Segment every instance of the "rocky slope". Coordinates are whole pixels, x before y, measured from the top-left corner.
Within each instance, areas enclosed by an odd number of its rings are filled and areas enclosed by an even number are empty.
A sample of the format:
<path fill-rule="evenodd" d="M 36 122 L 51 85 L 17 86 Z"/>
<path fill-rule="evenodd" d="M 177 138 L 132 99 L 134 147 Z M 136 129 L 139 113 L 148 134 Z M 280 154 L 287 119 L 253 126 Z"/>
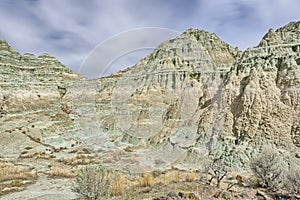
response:
<path fill-rule="evenodd" d="M 99 80 L 95 106 L 95 114 L 100 124 L 101 132 L 105 133 L 118 134 L 121 142 L 131 144 L 135 147 L 149 150 L 141 154 L 140 163 L 147 164 L 141 168 L 154 167 L 166 167 L 173 163 L 185 166 L 191 164 L 199 165 L 206 157 L 217 158 L 221 157 L 227 165 L 235 167 L 247 166 L 248 162 L 260 152 L 263 146 L 272 145 L 287 155 L 292 152 L 292 158 L 299 149 L 299 66 L 299 31 L 299 22 L 293 22 L 276 31 L 270 30 L 263 38 L 258 47 L 250 48 L 243 52 L 233 48 L 220 40 L 216 35 L 201 31 L 191 29 L 174 39 L 161 44 L 154 52 L 124 73 Z M 142 158 L 147 156 L 147 161 Z"/>
<path fill-rule="evenodd" d="M 0 136 L 1 156 L 11 156 L 17 158 L 26 146 L 40 146 L 45 147 L 44 143 L 48 143 L 44 139 L 52 136 L 56 137 L 65 132 L 73 129 L 72 121 L 66 112 L 66 109 L 64 105 L 63 98 L 66 92 L 67 85 L 80 77 L 69 70 L 53 57 L 47 54 L 43 54 L 36 58 L 33 54 L 27 54 L 21 55 L 15 51 L 4 41 L 0 41 L 0 120 L 1 124 L 0 129 Z"/>
<path fill-rule="evenodd" d="M 299 86 L 300 70 L 300 22 L 293 22 L 275 31 L 271 29 L 263 38 L 259 45 L 242 52 L 220 40 L 216 35 L 200 30 L 189 29 L 181 35 L 163 43 L 148 56 L 131 68 L 111 76 L 94 80 L 87 80 L 73 73 L 54 58 L 48 55 L 42 55 L 36 58 L 30 54 L 20 55 L 9 47 L 3 40 L 0 44 L 0 104 L 1 108 L 0 123 L 0 156 L 4 159 L 14 160 L 27 153 L 23 151 L 29 146 L 34 150 L 47 150 L 61 147 L 72 153 L 84 149 L 97 154 L 101 160 L 117 151 L 124 150 L 121 158 L 114 161 L 115 167 L 132 171 L 144 171 L 162 168 L 169 168 L 174 165 L 184 168 L 197 168 L 206 158 L 221 158 L 229 167 L 247 167 L 249 160 L 257 155 L 265 145 L 273 145 L 283 154 L 293 159 L 300 146 L 300 126 L 299 122 L 300 100 Z M 66 152 L 55 153 L 56 158 L 72 155 Z"/>

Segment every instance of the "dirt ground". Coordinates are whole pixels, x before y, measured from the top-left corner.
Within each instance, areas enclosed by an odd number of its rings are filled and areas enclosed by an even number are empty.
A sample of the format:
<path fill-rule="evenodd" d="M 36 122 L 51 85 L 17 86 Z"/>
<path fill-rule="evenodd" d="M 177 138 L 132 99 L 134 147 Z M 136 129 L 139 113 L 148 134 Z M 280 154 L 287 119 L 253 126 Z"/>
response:
<path fill-rule="evenodd" d="M 28 186 L 25 190 L 5 195 L 3 195 L 0 199 L 1 200 L 69 200 L 76 199 L 76 194 L 74 193 L 70 190 L 72 183 L 72 179 L 66 179 L 60 178 L 48 179 L 46 175 L 40 175 L 36 182 L 33 184 Z"/>

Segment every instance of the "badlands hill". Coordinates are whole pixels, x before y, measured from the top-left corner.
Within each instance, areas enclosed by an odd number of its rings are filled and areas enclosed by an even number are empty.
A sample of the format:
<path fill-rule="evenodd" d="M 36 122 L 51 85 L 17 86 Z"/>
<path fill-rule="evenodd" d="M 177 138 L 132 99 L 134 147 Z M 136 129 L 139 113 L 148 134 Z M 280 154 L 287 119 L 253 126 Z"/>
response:
<path fill-rule="evenodd" d="M 218 36 L 202 30 L 190 29 L 173 39 L 160 44 L 152 53 L 130 68 L 110 76 L 93 80 L 89 80 L 72 72 L 51 56 L 46 54 L 36 57 L 31 54 L 21 55 L 15 51 L 4 41 L 0 41 L 0 156 L 1 160 L 38 168 L 47 173 L 49 163 L 52 165 L 60 160 L 71 158 L 80 153 L 92 155 L 92 160 L 134 173 L 176 167 L 182 169 L 198 169 L 205 160 L 220 158 L 226 165 L 235 169 L 245 169 L 249 167 L 250 160 L 260 154 L 264 146 L 272 146 L 290 162 L 299 162 L 300 142 L 300 22 L 292 22 L 275 31 L 271 28 L 258 45 L 243 52 L 220 40 Z M 43 152 L 41 157 L 37 152 Z"/>

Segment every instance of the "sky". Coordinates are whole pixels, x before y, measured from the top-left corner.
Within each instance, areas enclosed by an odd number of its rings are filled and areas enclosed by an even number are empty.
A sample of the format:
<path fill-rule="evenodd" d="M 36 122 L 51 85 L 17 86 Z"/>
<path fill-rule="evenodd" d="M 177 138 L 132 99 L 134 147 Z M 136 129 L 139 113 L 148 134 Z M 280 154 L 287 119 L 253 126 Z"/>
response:
<path fill-rule="evenodd" d="M 59 59 L 62 63 L 75 72 L 86 73 L 82 68 L 86 66 L 88 58 L 98 49 L 103 49 L 97 52 L 100 68 L 103 68 L 100 74 L 107 74 L 133 64 L 152 51 L 154 47 L 164 40 L 174 37 L 189 28 L 203 29 L 216 34 L 224 41 L 235 47 L 244 50 L 248 47 L 256 46 L 270 27 L 276 29 L 292 21 L 300 21 L 300 0 L 294 0 L 50 0 L 0 0 L 0 39 L 5 40 L 15 49 L 22 54 L 27 52 L 33 53 L 37 56 L 43 53 L 48 53 Z M 107 57 L 106 53 L 116 56 L 110 61 L 100 62 Z M 131 39 L 121 41 L 130 32 Z M 121 49 L 120 42 L 128 48 Z M 145 30 L 149 30 L 144 35 L 140 34 Z M 106 73 L 104 68 L 112 68 Z M 111 48 L 102 48 L 106 45 Z M 136 47 L 133 43 L 139 43 Z"/>

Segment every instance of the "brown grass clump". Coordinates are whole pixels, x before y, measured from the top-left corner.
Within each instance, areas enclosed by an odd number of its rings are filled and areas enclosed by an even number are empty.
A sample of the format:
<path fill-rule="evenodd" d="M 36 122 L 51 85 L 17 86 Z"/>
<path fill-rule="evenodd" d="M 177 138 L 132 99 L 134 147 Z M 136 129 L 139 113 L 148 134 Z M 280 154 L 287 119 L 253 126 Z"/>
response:
<path fill-rule="evenodd" d="M 61 106 L 61 110 L 67 114 L 70 114 L 72 111 L 72 106 L 71 105 L 63 104 Z"/>
<path fill-rule="evenodd" d="M 117 176 L 113 179 L 112 186 L 112 195 L 115 196 L 123 196 L 125 194 L 126 178 L 124 177 Z"/>
<path fill-rule="evenodd" d="M 133 152 L 133 148 L 129 146 L 127 146 L 123 149 L 127 152 Z"/>
<path fill-rule="evenodd" d="M 58 166 L 54 166 L 51 171 L 50 174 L 51 176 L 62 177 L 72 177 L 76 176 L 76 173 L 73 172 L 69 169 Z"/>
<path fill-rule="evenodd" d="M 137 163 L 138 162 L 136 157 L 133 155 L 130 157 L 130 162 L 133 163 Z"/>
<path fill-rule="evenodd" d="M 78 159 L 80 159 L 84 156 L 81 154 L 77 154 L 76 157 Z"/>
<path fill-rule="evenodd" d="M 197 176 L 195 172 L 193 171 L 189 171 L 191 172 L 187 172 L 185 178 L 186 181 L 188 182 L 192 182 L 196 180 L 197 178 Z"/>
<path fill-rule="evenodd" d="M 72 157 L 64 158 L 62 157 L 58 159 L 58 161 L 63 163 L 67 165 L 87 165 L 92 163 L 96 163 L 100 161 L 97 160 L 92 158 L 95 156 L 88 156 L 81 154 L 77 154 L 76 156 Z"/>
<path fill-rule="evenodd" d="M 0 181 L 5 181 L 17 179 L 22 179 L 24 180 L 34 178 L 36 177 L 36 174 L 31 173 L 26 167 L 20 166 L 15 166 L 11 164 L 5 163 L 0 161 Z"/>
<path fill-rule="evenodd" d="M 114 159 L 116 160 L 120 160 L 122 156 L 123 154 L 124 156 L 124 150 L 119 150 L 115 152 L 114 155 Z"/>
<path fill-rule="evenodd" d="M 153 178 L 154 180 L 152 173 L 147 173 L 143 174 L 141 182 L 141 186 L 146 187 L 151 187 L 153 184 Z"/>
<path fill-rule="evenodd" d="M 1 161 L 0 162 L 0 169 L 6 167 L 7 165 L 7 164 Z"/>
<path fill-rule="evenodd" d="M 91 163 L 91 159 L 87 158 L 83 159 L 83 164 L 86 164 L 87 165 Z"/>
<path fill-rule="evenodd" d="M 164 185 L 166 186 L 170 184 L 172 180 L 170 176 L 167 175 L 169 174 L 165 174 L 160 177 L 160 182 Z"/>
<path fill-rule="evenodd" d="M 172 179 L 172 182 L 178 183 L 179 181 L 179 171 L 174 169 L 175 170 L 170 171 L 169 173 Z"/>
<path fill-rule="evenodd" d="M 166 186 L 170 184 L 171 183 L 178 183 L 179 181 L 179 171 L 177 170 L 173 170 L 166 172 L 166 173 L 159 176 L 159 182 Z"/>
<path fill-rule="evenodd" d="M 11 181 L 10 186 L 13 187 L 21 187 L 23 184 L 21 180 L 18 179 L 16 180 Z"/>
<path fill-rule="evenodd" d="M 105 163 L 112 163 L 114 159 L 114 157 L 112 156 L 108 156 L 104 158 L 103 161 Z"/>

